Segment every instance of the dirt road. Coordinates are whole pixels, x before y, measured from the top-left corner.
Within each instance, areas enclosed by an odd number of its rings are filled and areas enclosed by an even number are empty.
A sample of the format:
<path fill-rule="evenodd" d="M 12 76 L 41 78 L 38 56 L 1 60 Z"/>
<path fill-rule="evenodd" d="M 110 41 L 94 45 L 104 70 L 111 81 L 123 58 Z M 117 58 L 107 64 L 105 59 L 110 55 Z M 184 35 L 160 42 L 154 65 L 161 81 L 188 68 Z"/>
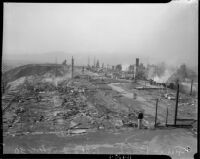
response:
<path fill-rule="evenodd" d="M 126 129 L 108 131 L 98 130 L 100 131 L 82 135 L 72 136 L 68 136 L 64 133 L 65 134 L 59 134 L 28 135 L 9 137 L 4 137 L 4 153 L 60 153 L 69 154 L 67 153 L 76 154 L 111 154 L 115 153 L 120 154 L 162 154 L 169 155 L 176 159 L 188 159 L 193 158 L 193 154 L 197 152 L 197 142 L 196 138 L 191 133 L 184 129 L 177 129 L 173 128 L 164 130 L 140 130 L 128 128 L 124 128 Z"/>
<path fill-rule="evenodd" d="M 132 91 L 130 90 L 124 89 L 120 86 L 117 85 L 120 83 L 109 83 L 111 84 L 107 84 L 111 87 L 112 87 L 112 89 L 116 91 L 121 93 L 124 96 L 140 103 L 140 107 L 144 110 L 145 110 L 145 114 L 147 114 L 153 116 L 155 115 L 155 104 L 152 103 L 146 100 L 144 97 L 137 95 L 137 98 L 135 99 L 133 99 L 133 93 L 135 93 L 138 91 L 133 89 Z M 163 121 L 163 118 L 162 117 L 158 117 L 161 118 Z"/>

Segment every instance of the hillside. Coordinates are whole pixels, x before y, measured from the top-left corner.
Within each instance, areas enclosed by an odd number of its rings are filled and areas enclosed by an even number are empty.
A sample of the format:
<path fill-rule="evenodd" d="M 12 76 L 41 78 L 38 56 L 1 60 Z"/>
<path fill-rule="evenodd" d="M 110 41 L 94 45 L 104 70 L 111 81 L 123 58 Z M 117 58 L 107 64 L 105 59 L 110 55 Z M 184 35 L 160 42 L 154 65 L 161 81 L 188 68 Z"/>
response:
<path fill-rule="evenodd" d="M 20 66 L 10 70 L 4 73 L 3 72 L 3 76 L 7 79 L 7 82 L 11 82 L 16 80 L 22 77 L 29 76 L 39 76 L 47 74 L 51 74 L 49 75 L 54 76 L 57 74 L 57 76 L 61 76 L 64 75 L 65 67 L 64 69 L 63 65 L 57 64 L 27 64 L 29 65 Z"/>
<path fill-rule="evenodd" d="M 2 62 L 1 70 L 3 74 L 4 73 L 12 69 L 14 67 L 4 62 Z"/>

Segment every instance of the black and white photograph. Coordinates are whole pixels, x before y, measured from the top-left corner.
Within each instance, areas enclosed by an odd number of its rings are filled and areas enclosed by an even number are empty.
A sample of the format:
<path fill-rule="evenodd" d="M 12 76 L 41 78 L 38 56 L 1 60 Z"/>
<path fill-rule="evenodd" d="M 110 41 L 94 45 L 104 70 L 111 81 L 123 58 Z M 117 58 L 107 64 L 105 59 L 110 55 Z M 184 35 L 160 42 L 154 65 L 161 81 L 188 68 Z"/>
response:
<path fill-rule="evenodd" d="M 92 154 L 165 155 L 169 156 L 173 159 L 193 159 L 197 152 L 198 120 L 198 6 L 199 0 L 173 0 L 167 3 L 29 3 L 23 2 L 19 3 L 9 2 L 3 2 L 3 23 L 1 89 L 3 145 L 3 154 Z"/>

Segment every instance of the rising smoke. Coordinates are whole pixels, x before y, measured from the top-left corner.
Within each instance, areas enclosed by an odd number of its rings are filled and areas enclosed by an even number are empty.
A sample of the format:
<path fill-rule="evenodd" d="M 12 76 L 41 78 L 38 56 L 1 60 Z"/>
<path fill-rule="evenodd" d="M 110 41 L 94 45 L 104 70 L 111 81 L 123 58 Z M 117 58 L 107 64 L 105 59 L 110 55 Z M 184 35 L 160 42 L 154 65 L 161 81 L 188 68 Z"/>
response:
<path fill-rule="evenodd" d="M 163 61 L 162 63 L 156 64 L 158 65 L 153 65 L 149 66 L 148 71 L 148 79 L 152 79 L 158 83 L 166 83 L 169 78 L 173 75 L 176 70 L 176 69 L 171 66 L 166 65 Z"/>
<path fill-rule="evenodd" d="M 153 79 L 155 81 L 158 83 L 166 83 L 169 78 L 171 77 L 174 72 L 171 71 L 167 69 L 166 68 L 164 72 L 160 77 L 157 75 L 155 75 Z"/>

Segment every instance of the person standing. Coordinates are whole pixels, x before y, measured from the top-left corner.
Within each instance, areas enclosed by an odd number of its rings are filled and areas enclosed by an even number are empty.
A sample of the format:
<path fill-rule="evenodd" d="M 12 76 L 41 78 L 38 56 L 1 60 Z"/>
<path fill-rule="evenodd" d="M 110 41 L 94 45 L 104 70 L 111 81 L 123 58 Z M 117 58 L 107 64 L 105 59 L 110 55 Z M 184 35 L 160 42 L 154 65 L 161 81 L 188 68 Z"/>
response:
<path fill-rule="evenodd" d="M 141 129 L 142 125 L 143 115 L 144 114 L 140 111 L 138 115 L 138 129 Z"/>

